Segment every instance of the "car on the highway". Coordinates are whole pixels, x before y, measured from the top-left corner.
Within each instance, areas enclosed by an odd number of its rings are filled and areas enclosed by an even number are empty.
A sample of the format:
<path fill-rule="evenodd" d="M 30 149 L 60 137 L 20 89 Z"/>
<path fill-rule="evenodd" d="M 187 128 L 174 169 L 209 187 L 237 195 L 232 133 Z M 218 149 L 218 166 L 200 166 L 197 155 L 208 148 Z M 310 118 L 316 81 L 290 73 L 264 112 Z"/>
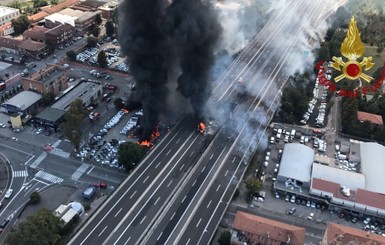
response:
<path fill-rule="evenodd" d="M 309 220 L 313 220 L 314 216 L 314 213 L 310 213 L 307 218 Z"/>
<path fill-rule="evenodd" d="M 10 198 L 13 192 L 13 189 L 8 189 L 6 193 L 4 198 L 6 199 Z"/>
<path fill-rule="evenodd" d="M 5 219 L 0 225 L 0 228 L 4 229 L 6 227 L 10 220 L 9 219 Z"/>

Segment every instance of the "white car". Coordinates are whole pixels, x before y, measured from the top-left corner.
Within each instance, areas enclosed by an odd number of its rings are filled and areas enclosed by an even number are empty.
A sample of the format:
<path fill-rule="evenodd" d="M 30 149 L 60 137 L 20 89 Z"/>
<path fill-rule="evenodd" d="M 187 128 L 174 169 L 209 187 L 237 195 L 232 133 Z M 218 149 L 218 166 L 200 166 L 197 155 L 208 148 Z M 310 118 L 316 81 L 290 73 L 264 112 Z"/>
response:
<path fill-rule="evenodd" d="M 8 189 L 6 193 L 4 198 L 6 199 L 10 198 L 13 192 L 13 189 Z"/>
<path fill-rule="evenodd" d="M 310 213 L 307 218 L 309 220 L 313 220 L 314 216 L 314 213 Z"/>

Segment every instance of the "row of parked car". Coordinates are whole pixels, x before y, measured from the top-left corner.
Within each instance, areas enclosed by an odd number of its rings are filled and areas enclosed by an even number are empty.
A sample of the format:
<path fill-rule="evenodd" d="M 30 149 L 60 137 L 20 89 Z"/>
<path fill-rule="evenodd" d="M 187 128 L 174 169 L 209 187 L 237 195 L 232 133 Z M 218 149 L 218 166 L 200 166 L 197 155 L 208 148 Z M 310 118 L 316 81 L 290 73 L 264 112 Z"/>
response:
<path fill-rule="evenodd" d="M 116 66 L 117 71 L 118 70 L 124 72 L 128 72 L 129 68 L 126 64 L 127 63 L 123 62 L 119 64 Z"/>
<path fill-rule="evenodd" d="M 96 48 L 88 48 L 86 49 L 82 52 L 78 54 L 77 53 L 76 60 L 83 63 L 89 60 L 89 58 L 97 54 L 98 53 L 98 49 Z"/>
<path fill-rule="evenodd" d="M 120 166 L 117 158 L 118 148 L 120 144 L 126 142 L 124 141 L 119 141 L 115 139 L 113 139 L 105 145 L 104 146 L 96 156 L 96 153 L 93 157 L 96 162 L 101 164 L 104 165 L 121 169 L 125 168 L 121 164 Z"/>
<path fill-rule="evenodd" d="M 133 117 L 130 118 L 130 119 L 122 129 L 120 132 L 120 134 L 124 135 L 128 135 L 126 134 L 135 127 L 136 127 L 138 123 L 139 117 L 143 116 L 143 110 L 139 110 L 141 111 L 136 112 Z"/>

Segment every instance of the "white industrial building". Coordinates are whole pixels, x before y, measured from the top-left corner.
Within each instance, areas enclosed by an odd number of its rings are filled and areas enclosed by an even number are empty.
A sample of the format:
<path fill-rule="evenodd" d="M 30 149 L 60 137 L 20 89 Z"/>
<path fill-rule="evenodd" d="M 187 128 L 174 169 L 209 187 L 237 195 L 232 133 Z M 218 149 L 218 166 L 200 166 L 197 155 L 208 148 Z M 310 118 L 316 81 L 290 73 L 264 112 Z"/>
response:
<path fill-rule="evenodd" d="M 20 13 L 19 9 L 12 8 L 3 6 L 0 6 L 0 25 L 2 25 L 6 23 L 11 21 L 12 19 L 17 18 L 20 14 Z"/>
<path fill-rule="evenodd" d="M 365 187 L 366 190 L 383 194 L 385 194 L 385 184 L 384 180 L 385 176 L 385 147 L 379 144 L 375 143 L 360 143 L 361 167 L 361 171 L 363 175 L 365 175 L 366 180 Z"/>

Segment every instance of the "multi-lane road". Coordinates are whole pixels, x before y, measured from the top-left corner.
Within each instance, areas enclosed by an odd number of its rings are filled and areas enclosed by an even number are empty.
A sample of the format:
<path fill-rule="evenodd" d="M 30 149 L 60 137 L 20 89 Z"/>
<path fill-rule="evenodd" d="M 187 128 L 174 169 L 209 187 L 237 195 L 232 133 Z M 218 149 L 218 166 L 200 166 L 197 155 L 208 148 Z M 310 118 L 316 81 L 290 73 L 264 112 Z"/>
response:
<path fill-rule="evenodd" d="M 293 61 L 293 51 L 300 40 L 305 24 L 317 21 L 327 10 L 320 0 L 310 3 L 303 0 L 291 2 L 274 13 L 264 28 L 215 83 L 212 104 L 225 119 L 226 124 L 213 130 L 213 134 L 204 136 L 196 132 L 196 122 L 187 117 L 175 126 L 122 184 L 113 195 L 90 219 L 71 240 L 68 244 L 205 244 L 209 243 L 221 218 L 227 207 L 232 195 L 244 173 L 249 159 L 258 146 L 262 147 L 266 141 L 265 131 L 277 107 L 281 89 L 285 84 L 288 74 L 284 68 Z M 242 77 L 247 94 L 239 94 L 237 81 Z M 288 38 L 285 45 L 277 45 L 276 39 L 280 38 L 285 31 Z M 223 104 L 233 104 L 234 109 L 229 109 Z M 288 22 L 294 18 L 298 22 Z"/>

